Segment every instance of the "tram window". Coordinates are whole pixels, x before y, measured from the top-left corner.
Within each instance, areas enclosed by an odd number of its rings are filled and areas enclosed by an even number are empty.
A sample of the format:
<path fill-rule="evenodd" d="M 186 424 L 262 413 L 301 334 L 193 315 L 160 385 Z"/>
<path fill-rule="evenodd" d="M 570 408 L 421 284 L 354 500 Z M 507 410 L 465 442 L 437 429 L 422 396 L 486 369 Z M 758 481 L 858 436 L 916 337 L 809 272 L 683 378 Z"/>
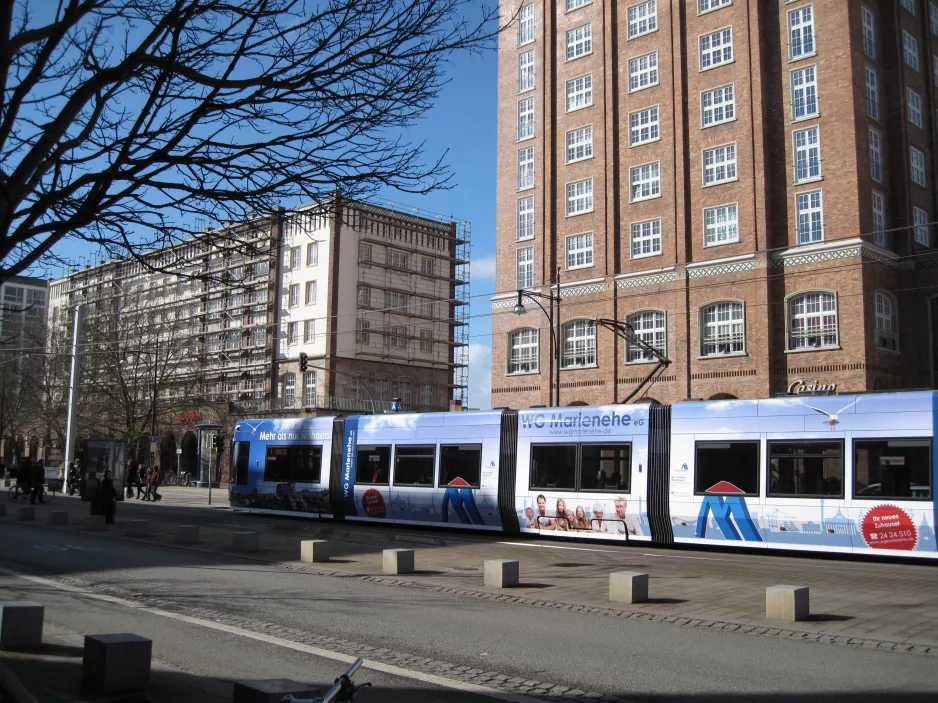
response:
<path fill-rule="evenodd" d="M 759 441 L 738 441 L 734 442 L 696 442 L 695 494 L 743 494 L 753 496 L 759 495 Z"/>
<path fill-rule="evenodd" d="M 931 439 L 871 439 L 854 441 L 855 459 L 854 464 L 855 474 L 854 497 L 876 499 L 929 500 L 932 496 L 931 473 Z"/>
<path fill-rule="evenodd" d="M 768 496 L 842 496 L 844 480 L 843 441 L 771 441 L 768 446 L 769 462 L 769 485 Z"/>
<path fill-rule="evenodd" d="M 391 453 L 391 446 L 359 446 L 357 450 L 356 465 L 356 483 L 371 485 L 388 485 Z"/>
<path fill-rule="evenodd" d="M 433 478 L 435 451 L 435 447 L 431 445 L 427 446 L 395 445 L 395 458 L 394 481 L 395 486 L 410 486 L 433 487 Z"/>
<path fill-rule="evenodd" d="M 264 476 L 264 481 L 275 482 L 314 483 L 320 482 L 322 447 L 309 445 L 293 445 L 291 446 L 268 446 L 266 452 L 266 460 Z"/>
<path fill-rule="evenodd" d="M 465 487 L 480 488 L 482 445 L 441 445 L 440 452 L 439 486 L 446 486 L 455 481 Z"/>
<path fill-rule="evenodd" d="M 631 444 L 601 444 L 583 443 L 581 447 L 581 457 L 580 490 L 589 491 L 602 491 L 629 492 L 630 488 L 631 460 Z"/>
<path fill-rule="evenodd" d="M 548 489 L 575 489 L 577 444 L 545 444 L 531 446 L 531 488 Z"/>
<path fill-rule="evenodd" d="M 250 441 L 239 441 L 235 443 L 235 461 L 236 485 L 247 485 L 249 481 L 249 461 Z"/>

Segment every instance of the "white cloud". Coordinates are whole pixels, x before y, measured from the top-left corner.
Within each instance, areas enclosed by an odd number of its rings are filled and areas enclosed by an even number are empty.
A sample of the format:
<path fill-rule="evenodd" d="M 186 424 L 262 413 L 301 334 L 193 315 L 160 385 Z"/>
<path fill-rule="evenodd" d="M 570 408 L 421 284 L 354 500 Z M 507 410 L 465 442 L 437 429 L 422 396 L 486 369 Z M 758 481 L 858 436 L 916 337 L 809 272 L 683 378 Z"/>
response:
<path fill-rule="evenodd" d="M 468 350 L 468 375 L 468 404 L 470 408 L 479 409 L 491 409 L 491 348 L 487 345 L 476 343 L 470 343 Z"/>
<path fill-rule="evenodd" d="M 489 279 L 494 280 L 496 268 L 496 260 L 494 256 L 484 257 L 473 258 L 470 263 L 470 274 L 473 279 Z"/>

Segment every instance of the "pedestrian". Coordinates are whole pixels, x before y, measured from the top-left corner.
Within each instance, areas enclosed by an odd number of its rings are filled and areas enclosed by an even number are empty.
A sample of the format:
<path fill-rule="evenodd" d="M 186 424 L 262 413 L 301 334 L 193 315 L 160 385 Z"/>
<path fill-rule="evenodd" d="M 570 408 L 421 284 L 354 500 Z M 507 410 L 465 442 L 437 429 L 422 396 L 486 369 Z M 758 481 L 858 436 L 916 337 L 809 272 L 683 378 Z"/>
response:
<path fill-rule="evenodd" d="M 30 472 L 31 482 L 31 503 L 42 502 L 43 485 L 45 477 L 44 472 L 44 468 L 41 461 L 31 462 Z"/>
<path fill-rule="evenodd" d="M 152 501 L 160 501 L 162 497 L 157 490 L 159 486 L 161 478 L 159 464 L 154 463 L 151 474 L 149 491 Z"/>
<path fill-rule="evenodd" d="M 125 468 L 125 472 L 126 498 L 131 499 L 134 497 L 134 493 L 133 488 L 136 482 L 136 473 L 133 460 L 128 458 Z"/>
<path fill-rule="evenodd" d="M 139 464 L 136 468 L 136 479 L 137 499 L 149 500 L 149 496 L 148 473 L 146 468 L 143 464 Z"/>
<path fill-rule="evenodd" d="M 98 498 L 101 509 L 105 517 L 106 524 L 113 524 L 116 511 L 116 503 L 117 493 L 109 470 L 106 470 L 99 487 Z"/>

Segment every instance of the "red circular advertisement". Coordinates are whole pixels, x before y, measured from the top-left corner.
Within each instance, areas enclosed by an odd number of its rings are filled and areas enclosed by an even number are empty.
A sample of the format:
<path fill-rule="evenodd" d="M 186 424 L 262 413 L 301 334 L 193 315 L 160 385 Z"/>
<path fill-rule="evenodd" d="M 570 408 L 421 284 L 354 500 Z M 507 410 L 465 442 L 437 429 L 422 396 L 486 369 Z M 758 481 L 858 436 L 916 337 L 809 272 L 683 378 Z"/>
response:
<path fill-rule="evenodd" d="M 371 488 L 364 492 L 361 502 L 363 510 L 366 516 L 370 518 L 387 518 L 387 513 L 386 506 L 384 502 L 383 497 L 377 489 Z"/>
<path fill-rule="evenodd" d="M 910 516 L 903 510 L 893 505 L 885 504 L 876 507 L 867 512 L 862 521 L 861 528 L 863 537 L 869 547 L 877 549 L 913 550 L 917 541 L 917 531 Z"/>

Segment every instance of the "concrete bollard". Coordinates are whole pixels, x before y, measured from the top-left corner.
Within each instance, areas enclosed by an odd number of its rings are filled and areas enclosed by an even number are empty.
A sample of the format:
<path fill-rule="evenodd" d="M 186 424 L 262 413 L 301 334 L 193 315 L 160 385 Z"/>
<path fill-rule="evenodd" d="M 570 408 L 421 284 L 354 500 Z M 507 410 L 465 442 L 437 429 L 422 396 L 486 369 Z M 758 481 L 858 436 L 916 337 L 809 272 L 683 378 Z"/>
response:
<path fill-rule="evenodd" d="M 85 636 L 82 669 L 82 684 L 85 689 L 99 693 L 111 693 L 145 690 L 149 682 L 152 651 L 152 640 L 130 633 Z"/>
<path fill-rule="evenodd" d="M 30 505 L 31 506 L 20 506 L 18 512 L 19 520 L 24 521 L 35 521 L 36 509 L 34 506 Z"/>
<path fill-rule="evenodd" d="M 413 573 L 415 569 L 415 554 L 413 549 L 385 549 L 383 552 L 383 569 L 384 573 L 393 574 L 406 574 Z"/>
<path fill-rule="evenodd" d="M 69 515 L 67 511 L 53 511 L 48 514 L 47 520 L 49 525 L 69 525 Z"/>
<path fill-rule="evenodd" d="M 632 604 L 647 601 L 648 597 L 648 574 L 644 573 L 622 571 L 609 574 L 609 600 L 612 601 Z"/>
<path fill-rule="evenodd" d="M 259 547 L 259 533 L 255 531 L 236 531 L 231 534 L 232 540 L 232 549 L 237 552 L 251 552 L 258 551 Z"/>
<path fill-rule="evenodd" d="M 484 562 L 484 585 L 488 587 L 501 588 L 516 586 L 519 584 L 519 562 L 515 560 L 488 560 Z"/>
<path fill-rule="evenodd" d="M 85 530 L 92 531 L 102 531 L 105 529 L 106 519 L 104 515 L 97 515 L 93 516 L 88 516 L 84 518 L 83 526 Z"/>
<path fill-rule="evenodd" d="M 271 679 L 267 680 L 243 680 L 234 682 L 232 698 L 232 703 L 280 703 L 285 696 L 291 694 L 296 698 L 303 699 L 319 698 L 322 694 L 320 690 L 312 688 L 308 685 L 287 679 Z"/>
<path fill-rule="evenodd" d="M 40 647 L 42 640 L 44 613 L 44 606 L 35 602 L 25 601 L 0 601 L 0 650 L 34 649 Z"/>
<path fill-rule="evenodd" d="M 199 544 L 199 525 L 181 525 L 175 527 L 173 531 L 173 539 L 175 544 Z"/>
<path fill-rule="evenodd" d="M 317 562 L 328 562 L 330 558 L 330 552 L 329 543 L 325 540 L 305 540 L 301 542 L 301 561 L 310 563 Z"/>
<path fill-rule="evenodd" d="M 807 619 L 809 613 L 809 588 L 804 586 L 778 585 L 766 588 L 766 618 L 775 620 L 796 621 Z"/>
<path fill-rule="evenodd" d="M 128 536 L 137 537 L 147 537 L 150 533 L 148 520 L 128 520 L 123 522 L 127 528 L 127 532 Z"/>

